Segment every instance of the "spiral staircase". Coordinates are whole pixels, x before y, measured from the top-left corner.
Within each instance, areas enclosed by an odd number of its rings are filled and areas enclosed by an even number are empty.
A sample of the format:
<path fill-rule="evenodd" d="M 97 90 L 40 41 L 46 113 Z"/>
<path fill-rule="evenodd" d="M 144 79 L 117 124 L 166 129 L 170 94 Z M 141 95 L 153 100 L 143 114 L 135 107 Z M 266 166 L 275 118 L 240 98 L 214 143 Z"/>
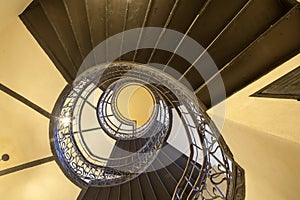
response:
<path fill-rule="evenodd" d="M 137 199 L 161 200 L 170 199 L 245 199 L 244 171 L 234 160 L 232 154 L 215 126 L 204 111 L 213 106 L 239 90 L 299 52 L 300 14 L 300 4 L 292 0 L 242 0 L 238 1 L 200 0 L 134 0 L 34 0 L 19 17 L 48 55 L 65 79 L 69 83 L 61 94 L 53 110 L 50 126 L 50 138 L 53 152 L 60 167 L 67 177 L 82 189 L 78 199 L 90 200 L 103 199 Z M 116 105 L 119 92 L 130 83 L 146 88 L 153 98 L 154 106 L 148 121 L 140 126 L 133 120 L 124 118 Z M 111 142 L 111 150 L 104 157 L 90 148 L 86 133 L 95 131 Z M 204 48 L 191 62 L 177 54 L 189 48 L 185 45 L 189 37 Z M 170 51 L 159 47 L 169 38 L 169 29 L 179 32 L 180 37 Z M 176 134 L 175 126 L 179 121 L 183 128 L 180 134 L 185 136 L 187 145 L 185 149 L 179 148 L 175 140 L 180 137 Z M 129 39 L 124 30 L 138 30 L 132 45 L 137 48 L 123 53 Z M 97 127 L 83 128 L 87 120 L 93 118 Z M 201 66 L 213 69 L 205 75 L 201 72 Z M 150 35 L 146 27 L 156 27 L 154 34 Z M 220 75 L 224 86 L 224 92 L 219 86 Z M 153 37 L 148 46 L 143 44 Z M 85 113 L 87 107 L 93 111 Z M 207 60 L 207 54 L 213 61 Z M 213 95 L 210 88 L 214 88 Z"/>

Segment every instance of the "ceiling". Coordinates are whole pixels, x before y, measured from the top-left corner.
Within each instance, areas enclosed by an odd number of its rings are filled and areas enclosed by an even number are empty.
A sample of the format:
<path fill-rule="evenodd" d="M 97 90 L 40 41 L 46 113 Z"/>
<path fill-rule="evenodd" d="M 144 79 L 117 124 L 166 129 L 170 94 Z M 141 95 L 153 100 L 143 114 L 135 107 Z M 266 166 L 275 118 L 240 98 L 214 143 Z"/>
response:
<path fill-rule="evenodd" d="M 269 99 L 249 97 L 253 93 L 298 66 L 300 62 L 300 54 L 226 100 L 226 110 L 225 123 L 222 132 L 237 160 L 246 170 L 247 190 L 247 200 L 264 200 L 268 198 L 276 200 L 297 198 L 298 184 L 299 179 L 297 170 L 300 163 L 300 139 L 299 102 L 285 99 Z M 50 113 L 59 94 L 67 83 L 45 53 L 17 17 L 30 1 L 11 0 L 0 2 L 0 44 L 0 82 L 46 110 Z M 0 154 L 7 153 L 12 157 L 8 162 L 0 161 L 0 170 L 6 169 L 35 160 L 51 156 L 48 132 L 49 120 L 23 104 L 0 91 L 0 118 L 1 122 L 0 131 Z M 0 177 L 0 193 L 2 199 L 17 200 L 75 200 L 81 190 L 64 176 L 54 161 L 42 165 L 6 175 Z M 212 109 L 208 111 L 211 115 L 219 115 Z"/>

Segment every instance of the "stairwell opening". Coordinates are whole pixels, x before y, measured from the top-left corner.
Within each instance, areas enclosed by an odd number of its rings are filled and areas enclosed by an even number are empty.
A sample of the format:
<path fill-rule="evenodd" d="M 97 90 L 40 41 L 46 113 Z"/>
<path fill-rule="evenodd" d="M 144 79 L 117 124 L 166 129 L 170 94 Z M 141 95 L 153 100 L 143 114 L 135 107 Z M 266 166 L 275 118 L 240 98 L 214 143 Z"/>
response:
<path fill-rule="evenodd" d="M 117 96 L 116 100 L 117 108 L 121 115 L 122 116 L 127 119 L 131 121 L 135 121 L 137 127 L 143 126 L 151 117 L 153 113 L 155 104 L 152 92 L 145 87 L 139 84 L 133 84 L 126 85 L 122 88 L 121 88 Z"/>

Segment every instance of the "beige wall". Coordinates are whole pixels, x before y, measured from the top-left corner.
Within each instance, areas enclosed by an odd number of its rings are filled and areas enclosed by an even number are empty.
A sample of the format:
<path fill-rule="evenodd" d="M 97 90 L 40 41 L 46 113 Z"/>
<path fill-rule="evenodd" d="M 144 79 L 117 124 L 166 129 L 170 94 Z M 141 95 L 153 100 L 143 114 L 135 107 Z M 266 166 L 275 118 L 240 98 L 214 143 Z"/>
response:
<path fill-rule="evenodd" d="M 51 111 L 56 100 L 61 91 L 66 84 L 66 82 L 44 52 L 37 43 L 20 20 L 16 16 L 9 26 L 2 33 L 0 39 L 0 65 L 1 69 L 0 78 L 0 82 L 50 112 Z"/>
<path fill-rule="evenodd" d="M 299 66 L 300 60 L 300 54 L 299 54 L 288 61 L 240 91 L 230 97 L 226 101 L 226 118 L 256 130 L 258 130 L 286 139 L 299 143 L 300 143 L 300 116 L 299 118 L 300 109 L 299 102 L 295 100 L 254 97 L 248 97 L 275 80 L 280 77 Z M 209 113 L 219 114 L 211 109 Z M 218 109 L 217 105 L 214 109 Z"/>
<path fill-rule="evenodd" d="M 4 0 L 0 1 L 0 33 L 3 31 L 5 31 L 5 29 L 11 22 L 16 21 L 13 19 L 25 9 L 25 7 L 33 0 Z"/>
<path fill-rule="evenodd" d="M 226 141 L 233 153 L 237 162 L 245 169 L 246 175 L 246 200 L 294 200 L 299 199 L 300 183 L 299 185 L 300 175 L 299 167 L 300 165 L 300 144 L 286 140 L 276 136 L 271 135 L 265 132 L 254 129 L 237 123 L 227 119 L 224 124 L 223 135 Z"/>
<path fill-rule="evenodd" d="M 221 131 L 237 161 L 246 170 L 246 186 L 247 200 L 264 200 L 268 199 L 277 200 L 290 200 L 298 199 L 298 192 L 300 189 L 299 179 L 300 180 L 300 119 L 299 115 L 300 111 L 299 102 L 295 100 L 264 98 L 258 97 L 248 97 L 252 94 L 297 67 L 300 62 L 300 54 L 290 60 L 230 97 L 225 101 L 226 107 L 225 123 Z M 213 113 L 217 119 L 219 114 L 213 111 L 219 106 L 208 111 L 212 115 Z"/>
<path fill-rule="evenodd" d="M 64 175 L 54 161 L 32 168 L 21 171 L 1 177 L 0 178 L 0 192 L 2 200 L 76 200 L 80 191 L 79 188 L 72 184 Z"/>
<path fill-rule="evenodd" d="M 18 18 L 16 18 L 5 31 L 0 38 L 0 82 L 46 110 L 50 113 L 59 94 L 66 83 L 53 65 Z M 49 120 L 30 108 L 4 93 L 0 91 L 0 117 L 1 121 L 0 132 L 0 137 L 1 153 L 7 153 L 11 155 L 11 160 L 6 163 L 0 162 L 0 169 L 9 167 L 36 159 L 51 155 L 49 144 L 49 134 L 48 132 Z"/>
<path fill-rule="evenodd" d="M 15 15 L 1 32 L 0 43 L 0 82 L 46 110 L 50 113 L 58 96 L 66 83 L 55 67 L 19 19 Z M 11 159 L 7 162 L 0 161 L 0 170 L 6 169 L 15 166 L 52 155 L 49 143 L 49 120 L 30 108 L 4 93 L 0 91 L 0 156 L 4 153 L 8 153 Z M 70 182 L 62 173 L 54 161 L 53 162 L 11 174 L 0 176 L 0 189 L 1 199 L 6 200 L 75 200 L 81 190 Z"/>

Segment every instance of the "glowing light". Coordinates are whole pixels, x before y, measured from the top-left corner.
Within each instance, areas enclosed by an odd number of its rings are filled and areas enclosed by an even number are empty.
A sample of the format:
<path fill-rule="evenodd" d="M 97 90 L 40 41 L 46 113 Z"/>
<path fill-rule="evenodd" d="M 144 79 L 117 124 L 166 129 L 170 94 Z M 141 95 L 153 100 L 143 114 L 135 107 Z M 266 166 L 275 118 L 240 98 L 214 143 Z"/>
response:
<path fill-rule="evenodd" d="M 65 124 L 69 124 L 71 122 L 71 118 L 67 117 L 63 117 L 65 118 L 61 118 L 60 121 L 61 123 Z"/>

